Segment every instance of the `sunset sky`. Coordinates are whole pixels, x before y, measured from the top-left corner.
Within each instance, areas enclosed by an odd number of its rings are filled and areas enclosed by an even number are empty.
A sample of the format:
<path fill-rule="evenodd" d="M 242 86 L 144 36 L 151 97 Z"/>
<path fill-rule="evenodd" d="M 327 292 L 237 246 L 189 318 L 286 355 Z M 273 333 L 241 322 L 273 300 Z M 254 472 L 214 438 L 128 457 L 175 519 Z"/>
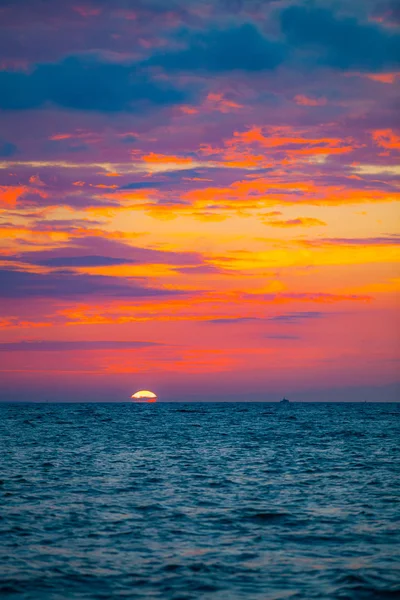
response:
<path fill-rule="evenodd" d="M 399 93 L 400 9 L 391 0 L 112 0 L 76 1 L 0 0 L 0 400 L 127 400 L 138 388 L 153 390 L 160 399 L 279 400 L 284 394 L 294 400 L 395 400 L 399 368 L 400 213 L 399 208 Z"/>

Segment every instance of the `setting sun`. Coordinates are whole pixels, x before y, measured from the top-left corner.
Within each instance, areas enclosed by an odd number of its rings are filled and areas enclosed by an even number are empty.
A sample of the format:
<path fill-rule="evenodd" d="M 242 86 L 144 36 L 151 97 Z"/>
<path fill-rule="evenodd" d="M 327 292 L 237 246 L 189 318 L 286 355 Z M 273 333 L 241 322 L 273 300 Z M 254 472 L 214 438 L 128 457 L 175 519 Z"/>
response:
<path fill-rule="evenodd" d="M 153 392 L 146 390 L 140 390 L 131 396 L 131 399 L 141 402 L 156 402 L 157 400 L 157 396 Z"/>

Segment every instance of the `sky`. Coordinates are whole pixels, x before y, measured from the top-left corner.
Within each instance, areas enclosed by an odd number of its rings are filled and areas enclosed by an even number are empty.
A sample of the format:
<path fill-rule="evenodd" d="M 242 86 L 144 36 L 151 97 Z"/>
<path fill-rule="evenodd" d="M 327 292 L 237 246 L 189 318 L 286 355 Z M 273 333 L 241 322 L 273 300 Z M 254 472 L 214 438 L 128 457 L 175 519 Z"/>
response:
<path fill-rule="evenodd" d="M 125 401 L 138 389 L 152 389 L 161 400 L 279 400 L 284 394 L 295 400 L 398 400 L 400 255 L 399 156 L 400 9 L 392 0 L 100 0 L 86 1 L 0 0 L 0 400 Z"/>

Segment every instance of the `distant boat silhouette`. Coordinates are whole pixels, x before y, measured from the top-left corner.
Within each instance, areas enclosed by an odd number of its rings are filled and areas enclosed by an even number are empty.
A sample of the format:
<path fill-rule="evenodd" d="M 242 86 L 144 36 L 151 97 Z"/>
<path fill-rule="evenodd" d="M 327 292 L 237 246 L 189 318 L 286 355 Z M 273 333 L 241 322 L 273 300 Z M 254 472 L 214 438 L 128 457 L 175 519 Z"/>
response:
<path fill-rule="evenodd" d="M 288 404 L 289 402 L 289 400 L 288 399 L 284 397 L 280 402 L 280 403 L 284 404 Z"/>

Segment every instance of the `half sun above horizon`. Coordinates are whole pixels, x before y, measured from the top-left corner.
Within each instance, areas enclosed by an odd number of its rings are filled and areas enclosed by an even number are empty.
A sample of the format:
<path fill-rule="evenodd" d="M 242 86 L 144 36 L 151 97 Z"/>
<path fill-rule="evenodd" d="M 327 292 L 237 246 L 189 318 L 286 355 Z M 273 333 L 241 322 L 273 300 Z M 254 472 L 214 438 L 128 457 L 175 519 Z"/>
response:
<path fill-rule="evenodd" d="M 156 402 L 157 400 L 157 396 L 153 392 L 146 390 L 141 390 L 134 393 L 131 397 L 131 399 L 137 402 Z"/>

